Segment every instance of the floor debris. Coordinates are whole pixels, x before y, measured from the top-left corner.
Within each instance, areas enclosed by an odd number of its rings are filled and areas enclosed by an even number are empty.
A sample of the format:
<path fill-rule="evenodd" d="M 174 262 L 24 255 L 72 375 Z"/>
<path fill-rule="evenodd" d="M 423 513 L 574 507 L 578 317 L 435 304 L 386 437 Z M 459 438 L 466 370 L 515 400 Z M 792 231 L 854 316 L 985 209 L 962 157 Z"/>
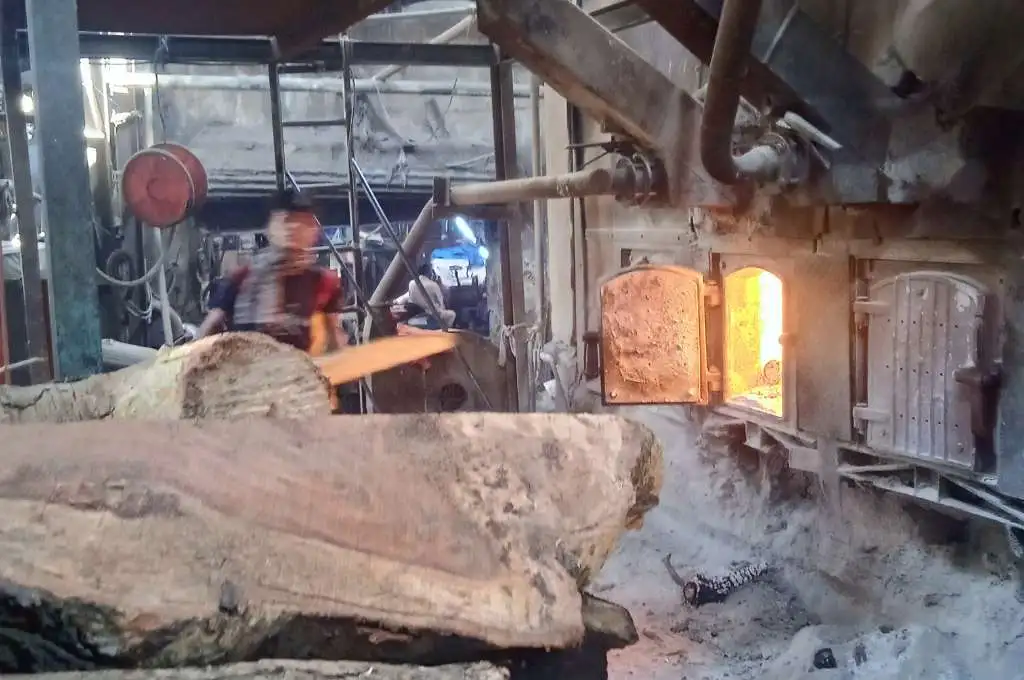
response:
<path fill-rule="evenodd" d="M 1019 677 L 1024 661 L 1024 611 L 1016 599 L 1017 573 L 1002 530 L 976 525 L 944 533 L 959 538 L 928 539 L 931 521 L 941 525 L 950 520 L 901 506 L 895 499 L 872 491 L 843 487 L 841 511 L 824 510 L 815 485 L 785 479 L 785 493 L 765 481 L 762 471 L 745 471 L 727 455 L 697 445 L 698 428 L 677 407 L 627 409 L 627 413 L 653 428 L 665 444 L 666 477 L 660 505 L 648 514 L 642 531 L 628 534 L 594 587 L 606 599 L 628 606 L 641 633 L 639 643 L 611 654 L 611 680 L 985 680 Z M 739 563 L 772 565 L 769 572 L 729 594 L 725 601 L 692 608 L 681 599 L 678 585 L 665 576 L 664 559 L 671 554 L 676 565 L 697 565 L 706 574 L 725 573 Z M 814 669 L 815 651 L 831 648 L 836 668 Z M 682 581 L 691 578 L 688 569 L 680 568 Z"/>

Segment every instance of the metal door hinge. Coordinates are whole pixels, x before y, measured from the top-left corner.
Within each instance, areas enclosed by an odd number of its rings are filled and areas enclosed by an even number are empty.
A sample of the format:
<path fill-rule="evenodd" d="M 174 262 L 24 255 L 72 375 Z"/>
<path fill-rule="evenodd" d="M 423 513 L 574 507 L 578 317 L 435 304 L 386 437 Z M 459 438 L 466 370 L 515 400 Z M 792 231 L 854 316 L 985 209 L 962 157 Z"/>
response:
<path fill-rule="evenodd" d="M 716 307 L 721 305 L 722 301 L 721 288 L 716 282 L 706 282 L 704 286 L 704 291 L 705 303 L 707 307 Z"/>
<path fill-rule="evenodd" d="M 711 365 L 707 370 L 706 379 L 708 391 L 712 393 L 720 393 L 723 389 L 723 385 L 722 374 L 719 368 Z"/>

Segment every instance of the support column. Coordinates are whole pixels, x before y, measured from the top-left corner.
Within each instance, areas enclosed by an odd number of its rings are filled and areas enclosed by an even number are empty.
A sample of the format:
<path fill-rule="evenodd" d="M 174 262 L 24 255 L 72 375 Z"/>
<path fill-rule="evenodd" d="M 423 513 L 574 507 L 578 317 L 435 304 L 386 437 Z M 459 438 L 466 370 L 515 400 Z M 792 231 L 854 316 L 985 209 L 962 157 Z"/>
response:
<path fill-rule="evenodd" d="M 0 13 L 0 69 L 2 73 L 11 177 L 14 181 L 17 210 L 26 334 L 26 357 L 45 359 L 26 368 L 30 384 L 38 384 L 50 380 L 51 376 L 48 358 L 48 331 L 49 319 L 44 302 L 38 243 L 38 231 L 25 116 L 21 107 L 22 83 L 19 51 L 15 24 L 10 18 L 14 13 L 15 0 L 8 0 Z"/>
<path fill-rule="evenodd" d="M 516 179 L 520 175 L 517 154 L 515 108 L 511 62 L 502 56 L 502 60 L 491 68 L 492 108 L 494 128 L 496 180 Z M 499 249 L 503 324 L 506 329 L 525 322 L 526 316 L 523 282 L 524 274 L 522 238 L 523 232 L 522 218 L 524 205 L 513 211 L 513 216 L 499 223 Z M 508 354 L 510 410 L 528 410 L 532 399 L 529 372 L 529 364 L 523 344 L 520 340 L 522 333 L 517 333 L 513 340 L 519 360 Z"/>
<path fill-rule="evenodd" d="M 56 379 L 73 380 L 100 372 L 102 363 L 93 215 L 84 131 L 85 119 L 78 39 L 77 0 L 27 0 L 28 35 L 35 82 L 36 120 L 36 139 L 39 146 L 50 278 L 49 283 L 54 332 L 54 371 Z"/>
<path fill-rule="evenodd" d="M 275 178 L 278 191 L 284 191 L 287 186 L 286 170 L 284 150 L 284 128 L 281 107 L 281 99 L 279 66 L 276 62 L 269 65 L 268 73 L 270 88 L 270 99 L 272 136 L 275 166 Z"/>

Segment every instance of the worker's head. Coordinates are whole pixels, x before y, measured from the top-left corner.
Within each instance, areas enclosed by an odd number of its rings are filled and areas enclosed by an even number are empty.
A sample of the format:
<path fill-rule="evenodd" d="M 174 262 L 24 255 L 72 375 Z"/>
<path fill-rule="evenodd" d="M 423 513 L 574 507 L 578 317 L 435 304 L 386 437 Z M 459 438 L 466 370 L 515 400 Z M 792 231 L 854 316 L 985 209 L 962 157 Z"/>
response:
<path fill-rule="evenodd" d="M 434 278 L 434 271 L 433 267 L 429 262 L 425 262 L 419 266 L 417 272 L 418 276 L 421 276 L 429 278 Z"/>
<path fill-rule="evenodd" d="M 287 250 L 304 251 L 313 247 L 317 242 L 321 234 L 321 227 L 309 197 L 296 190 L 286 190 L 277 195 L 271 207 L 267 228 L 267 236 L 273 246 Z"/>

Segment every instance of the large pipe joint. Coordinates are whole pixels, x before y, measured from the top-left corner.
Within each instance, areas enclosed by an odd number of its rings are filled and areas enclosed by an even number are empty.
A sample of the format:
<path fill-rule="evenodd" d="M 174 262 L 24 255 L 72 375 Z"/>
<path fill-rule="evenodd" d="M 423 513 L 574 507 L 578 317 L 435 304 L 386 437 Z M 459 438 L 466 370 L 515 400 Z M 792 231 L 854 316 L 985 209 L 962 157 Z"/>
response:
<path fill-rule="evenodd" d="M 667 181 L 663 164 L 659 160 L 644 153 L 638 152 L 629 157 L 621 156 L 616 159 L 614 173 L 617 180 L 615 184 L 615 198 L 620 202 L 628 205 L 641 206 L 653 200 L 665 199 L 667 189 Z"/>
<path fill-rule="evenodd" d="M 811 163 L 808 143 L 796 135 L 786 134 L 776 131 L 770 131 L 761 136 L 749 149 L 733 156 L 733 161 L 739 174 L 747 180 L 762 184 L 771 183 L 787 186 L 799 183 L 809 179 Z"/>

